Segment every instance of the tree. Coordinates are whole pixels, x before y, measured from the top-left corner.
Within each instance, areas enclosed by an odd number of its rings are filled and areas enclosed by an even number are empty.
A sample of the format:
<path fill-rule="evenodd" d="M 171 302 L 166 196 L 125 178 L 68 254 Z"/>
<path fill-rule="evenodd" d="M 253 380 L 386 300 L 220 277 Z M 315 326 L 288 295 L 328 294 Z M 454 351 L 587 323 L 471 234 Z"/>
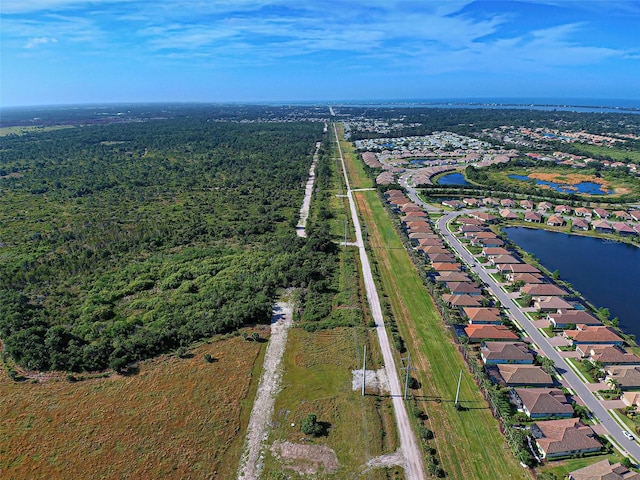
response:
<path fill-rule="evenodd" d="M 301 427 L 302 432 L 308 435 L 318 436 L 322 433 L 323 429 L 322 425 L 317 422 L 317 416 L 311 412 L 302 422 Z"/>

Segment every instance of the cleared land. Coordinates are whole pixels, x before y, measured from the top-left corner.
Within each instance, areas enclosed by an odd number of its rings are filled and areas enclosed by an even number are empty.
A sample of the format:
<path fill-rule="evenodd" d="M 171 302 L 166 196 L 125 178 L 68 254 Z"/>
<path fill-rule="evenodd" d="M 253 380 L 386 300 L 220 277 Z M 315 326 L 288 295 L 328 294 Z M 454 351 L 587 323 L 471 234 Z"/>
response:
<path fill-rule="evenodd" d="M 127 377 L 117 376 L 73 383 L 63 378 L 55 378 L 43 383 L 14 383 L 4 375 L 0 376 L 0 471 L 0 478 L 7 479 L 119 478 L 208 479 L 235 479 L 243 438 L 258 377 L 254 372 L 260 368 L 265 344 L 235 337 L 206 344 L 193 350 L 192 358 L 162 357 L 139 364 L 139 374 Z M 216 360 L 211 363 L 206 362 L 203 357 L 207 352 Z"/>
<path fill-rule="evenodd" d="M 435 433 L 434 443 L 444 469 L 450 478 L 481 479 L 531 478 L 529 473 L 521 467 L 511 453 L 485 401 L 469 373 L 461 355 L 453 344 L 450 335 L 447 331 L 405 250 L 388 216 L 375 192 L 359 192 L 356 197 L 360 211 L 369 233 L 369 240 L 378 268 L 382 284 L 402 333 L 409 346 L 415 365 L 418 369 L 417 376 L 423 387 L 419 403 L 429 416 L 428 425 Z M 461 369 L 463 373 L 460 398 L 467 411 L 457 412 L 454 406 L 458 374 Z"/>

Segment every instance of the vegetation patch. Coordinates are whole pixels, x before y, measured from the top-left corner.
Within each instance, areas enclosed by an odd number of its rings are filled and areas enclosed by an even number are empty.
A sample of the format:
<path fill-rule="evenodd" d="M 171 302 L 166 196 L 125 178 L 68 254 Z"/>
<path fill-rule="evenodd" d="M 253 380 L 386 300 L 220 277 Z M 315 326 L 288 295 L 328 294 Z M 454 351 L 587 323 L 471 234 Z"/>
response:
<path fill-rule="evenodd" d="M 16 384 L 3 375 L 0 379 L 0 395 L 3 399 L 0 409 L 0 470 L 3 478 L 86 478 L 89 471 L 95 478 L 152 478 L 183 479 L 234 478 L 239 460 L 243 432 L 246 427 L 258 376 L 252 373 L 261 363 L 265 343 L 247 342 L 239 336 L 202 345 L 188 352 L 184 358 L 166 356 L 140 363 L 138 375 L 83 380 L 80 375 L 74 384 L 63 377 L 51 377 L 45 382 Z M 216 361 L 209 363 L 203 359 L 208 354 Z"/>

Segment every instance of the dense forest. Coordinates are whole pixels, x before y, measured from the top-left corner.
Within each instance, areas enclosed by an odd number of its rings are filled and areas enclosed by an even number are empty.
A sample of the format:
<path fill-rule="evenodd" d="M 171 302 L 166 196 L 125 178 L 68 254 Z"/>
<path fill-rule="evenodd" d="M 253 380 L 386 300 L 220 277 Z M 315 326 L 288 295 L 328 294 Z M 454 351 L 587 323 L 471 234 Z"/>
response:
<path fill-rule="evenodd" d="M 268 321 L 278 287 L 318 285 L 333 270 L 332 257 L 324 254 L 332 248 L 327 229 L 313 228 L 308 239 L 297 238 L 294 230 L 316 141 L 322 140 L 322 122 L 250 123 L 211 121 L 203 116 L 77 127 L 2 137 L 0 157 L 0 333 L 7 354 L 25 369 L 78 371 L 111 368 L 122 371 L 131 363 L 249 323 Z"/>

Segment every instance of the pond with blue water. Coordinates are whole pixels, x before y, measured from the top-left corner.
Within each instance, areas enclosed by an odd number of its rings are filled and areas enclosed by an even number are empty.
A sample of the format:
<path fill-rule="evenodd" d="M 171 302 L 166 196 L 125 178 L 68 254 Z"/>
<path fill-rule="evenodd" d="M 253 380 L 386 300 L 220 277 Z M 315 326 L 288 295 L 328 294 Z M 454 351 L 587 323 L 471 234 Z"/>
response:
<path fill-rule="evenodd" d="M 563 193 L 580 193 L 594 195 L 608 195 L 613 192 L 610 190 L 604 190 L 602 185 L 592 182 L 582 182 L 575 184 L 564 184 L 536 179 L 530 178 L 529 176 L 512 174 L 507 177 L 526 182 L 535 181 L 536 185 L 541 185 L 548 186 L 557 191 Z"/>
<path fill-rule="evenodd" d="M 436 183 L 439 185 L 460 185 L 465 186 L 472 185 L 468 182 L 467 182 L 463 174 L 459 173 L 451 173 L 438 178 Z"/>

